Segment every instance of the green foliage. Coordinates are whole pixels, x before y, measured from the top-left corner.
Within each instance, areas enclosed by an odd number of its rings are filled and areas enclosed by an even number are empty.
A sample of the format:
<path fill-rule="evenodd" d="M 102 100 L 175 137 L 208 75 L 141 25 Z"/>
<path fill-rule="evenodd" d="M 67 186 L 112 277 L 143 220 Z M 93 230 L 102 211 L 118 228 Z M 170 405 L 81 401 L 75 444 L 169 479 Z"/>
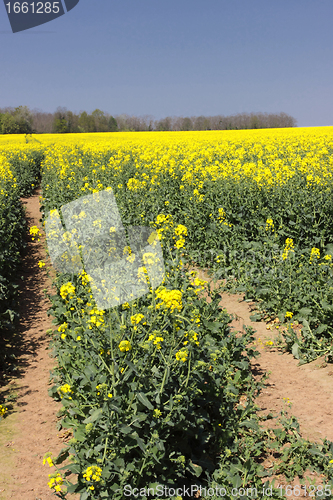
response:
<path fill-rule="evenodd" d="M 41 165 L 44 155 L 43 151 L 37 145 L 36 149 L 32 148 L 25 153 L 20 152 L 14 152 L 7 156 L 11 166 L 11 170 L 16 179 L 17 186 L 20 196 L 30 196 L 34 191 L 36 187 L 40 184 L 41 176 Z"/>
<path fill-rule="evenodd" d="M 71 481 L 65 478 L 68 493 L 80 493 L 82 500 L 123 499 L 125 486 L 144 488 L 160 485 L 173 487 L 196 484 L 204 488 L 225 487 L 225 499 L 233 499 L 232 488 L 257 488 L 259 498 L 281 498 L 280 490 L 273 487 L 272 494 L 261 494 L 262 487 L 269 488 L 268 479 L 274 474 L 284 474 L 290 482 L 296 475 L 302 479 L 306 468 L 322 473 L 326 484 L 332 484 L 333 476 L 332 458 L 333 444 L 326 440 L 318 446 L 301 438 L 296 419 L 282 411 L 275 429 L 264 430 L 254 402 L 263 385 L 263 381 L 255 381 L 250 370 L 250 360 L 258 354 L 250 346 L 253 336 L 250 328 L 241 336 L 229 328 L 230 317 L 219 305 L 221 288 L 206 287 L 207 301 L 188 272 L 188 265 L 194 262 L 211 267 L 217 278 L 226 278 L 226 288 L 241 290 L 258 300 L 263 314 L 279 315 L 283 321 L 288 311 L 304 324 L 301 337 L 290 327 L 285 336 L 286 347 L 299 359 L 309 359 L 321 352 L 328 354 L 331 340 L 332 266 L 329 258 L 332 205 L 329 187 L 310 186 L 301 174 L 283 188 L 258 185 L 249 180 L 243 183 L 230 180 L 214 181 L 208 176 L 192 185 L 183 183 L 183 173 L 162 171 L 158 179 L 142 193 L 139 188 L 146 171 L 131 152 L 123 156 L 121 168 L 104 168 L 113 163 L 118 151 L 94 154 L 73 148 L 64 150 L 61 174 L 55 169 L 52 154 L 46 151 L 42 177 L 43 195 L 42 210 L 46 213 L 84 195 L 86 182 L 93 190 L 113 186 L 124 225 L 159 225 L 155 217 L 162 213 L 173 214 L 176 221 L 187 226 L 187 247 L 175 250 L 174 231 L 163 228 L 163 248 L 167 279 L 163 285 L 171 292 L 177 290 L 174 309 L 166 307 L 156 291 L 151 290 L 148 295 L 105 312 L 96 309 L 86 275 L 58 275 L 55 284 L 58 292 L 51 297 L 54 322 L 58 327 L 53 333 L 53 350 L 58 360 L 49 394 L 62 402 L 62 420 L 59 425 L 72 430 L 73 437 L 54 462 L 59 472 L 66 477 L 72 472 L 77 478 Z M 30 160 L 14 156 L 10 160 L 23 190 L 25 183 L 23 172 Z M 18 215 L 14 208 L 3 216 L 7 222 Z M 198 185 L 205 196 L 194 195 L 194 187 Z M 41 152 L 36 149 L 35 164 L 42 160 Z M 263 465 L 268 458 L 275 462 L 272 468 Z M 65 497 L 67 492 L 59 486 L 58 496 Z M 294 245 L 289 246 L 285 244 L 287 238 L 294 238 Z M 17 225 L 15 235 L 19 246 L 21 239 Z M 65 172 L 70 164 L 70 177 Z M 204 494 L 201 498 L 216 498 Z"/>
<path fill-rule="evenodd" d="M 37 148 L 31 149 L 26 153 L 19 152 L 7 154 L 11 171 L 15 180 L 0 179 L 0 330 L 11 329 L 18 318 L 18 269 L 23 251 L 26 247 L 27 224 L 24 215 L 24 210 L 19 197 L 30 195 L 38 184 L 40 179 L 40 166 L 44 154 Z M 1 344 L 0 355 L 0 370 L 6 370 L 6 346 Z"/>
<path fill-rule="evenodd" d="M 98 180 L 103 186 L 113 186 L 119 208 L 126 218 L 126 225 L 150 224 L 159 213 L 168 213 L 177 217 L 178 222 L 188 227 L 187 255 L 192 262 L 200 266 L 214 269 L 216 277 L 226 280 L 226 289 L 246 293 L 246 298 L 251 298 L 258 302 L 263 313 L 284 319 L 287 311 L 293 312 L 293 317 L 304 325 L 300 338 L 290 334 L 285 337 L 285 347 L 303 362 L 325 354 L 328 360 L 332 360 L 332 269 L 331 262 L 325 260 L 325 255 L 333 255 L 333 243 L 332 236 L 333 201 L 331 184 L 308 183 L 307 174 L 299 173 L 282 184 L 258 184 L 250 179 L 240 181 L 228 177 L 222 180 L 213 180 L 209 174 L 187 183 L 183 181 L 184 171 L 160 171 L 157 182 L 151 184 L 142 197 L 142 190 L 130 190 L 127 185 L 130 178 L 145 180 L 146 164 L 137 161 L 130 151 L 124 158 L 121 168 L 101 168 L 111 163 L 118 152 L 109 151 L 98 157 L 88 152 L 82 153 L 78 147 L 76 157 L 80 164 L 80 170 L 73 183 L 69 185 L 66 178 L 60 181 L 52 169 L 45 172 L 44 185 L 57 182 L 59 188 L 48 191 L 48 200 L 44 202 L 45 211 L 70 201 L 76 192 L 85 192 L 85 183 L 98 189 L 97 175 L 92 175 L 92 170 L 98 170 Z M 282 257 L 287 237 L 294 240 L 294 251 L 285 262 Z M 321 258 L 310 263 L 311 248 L 319 248 Z M 202 201 L 192 193 L 199 184 L 201 193 L 205 193 Z M 266 221 L 269 217 L 273 220 L 274 232 L 266 229 Z M 225 213 L 221 219 L 219 209 Z M 244 158 L 253 161 L 257 158 Z M 333 152 L 328 149 L 327 156 Z"/>
<path fill-rule="evenodd" d="M 63 474 L 70 471 L 78 475 L 76 484 L 65 479 L 67 492 L 76 492 L 86 499 L 112 498 L 116 500 L 124 498 L 124 491 L 143 491 L 149 488 L 187 488 L 194 484 L 207 489 L 226 488 L 225 499 L 233 499 L 232 488 L 269 488 L 267 478 L 275 474 L 285 474 L 290 481 L 296 476 L 302 478 L 305 470 L 316 470 L 332 480 L 333 472 L 329 466 L 333 451 L 333 443 L 325 441 L 319 447 L 300 437 L 298 423 L 283 410 L 280 417 L 267 416 L 278 420 L 276 428 L 268 431 L 261 427 L 254 400 L 261 390 L 264 381 L 255 381 L 249 368 L 250 359 L 259 354 L 248 346 L 253 339 L 251 327 L 241 337 L 228 326 L 231 318 L 220 306 L 220 289 L 205 288 L 211 302 L 200 296 L 182 256 L 180 264 L 179 254 L 166 262 L 168 279 L 164 285 L 169 290 L 182 290 L 182 310 L 161 308 L 155 292 L 132 302 L 109 310 L 105 315 L 97 310 L 83 276 L 58 275 L 56 282 L 58 293 L 50 298 L 53 305 L 50 311 L 59 327 L 53 334 L 53 351 L 60 364 L 53 374 L 54 384 L 49 393 L 62 402 L 61 426 L 72 430 L 73 437 L 55 461 L 57 471 Z M 101 474 L 101 481 L 86 481 L 88 467 L 97 467 Z M 261 462 L 274 455 L 274 468 L 267 468 Z M 281 498 L 281 491 L 273 487 L 271 498 Z M 177 352 L 186 350 L 187 354 L 185 361 L 177 358 Z M 127 351 L 118 349 L 125 340 L 132 347 Z M 69 279 L 76 290 L 67 296 Z M 144 315 L 138 323 L 132 320 L 138 313 Z M 93 316 L 103 318 L 97 328 Z M 70 459 L 70 463 L 62 466 L 64 459 Z M 211 495 L 202 498 L 219 498 Z"/>
<path fill-rule="evenodd" d="M 32 133 L 32 116 L 30 110 L 25 106 L 20 106 L 16 108 L 11 112 L 8 112 L 0 115 L 0 133 L 5 134 L 25 134 Z"/>
<path fill-rule="evenodd" d="M 57 282 L 58 289 L 71 278 L 75 288 L 75 296 L 63 299 L 58 295 L 52 297 L 53 306 L 51 312 L 61 325 L 54 335 L 54 350 L 61 363 L 55 373 L 56 384 L 51 391 L 54 396 L 61 393 L 64 410 L 63 426 L 72 428 L 74 437 L 67 452 L 75 457 L 75 470 L 80 471 L 75 491 L 82 493 L 88 489 L 82 473 L 92 463 L 103 468 L 102 481 L 89 494 L 89 498 L 123 498 L 123 489 L 126 483 L 138 488 L 157 481 L 165 485 L 181 484 L 201 477 L 205 483 L 205 474 L 216 469 L 216 460 L 223 447 L 231 447 L 234 435 L 244 414 L 236 407 L 241 393 L 250 397 L 260 385 L 255 383 L 249 370 L 249 360 L 255 353 L 248 345 L 252 338 L 250 332 L 240 338 L 228 326 L 231 317 L 218 307 L 220 299 L 217 290 L 209 292 L 211 299 L 210 303 L 196 294 L 196 288 L 191 285 L 188 272 L 175 259 L 167 264 L 166 272 L 171 276 L 165 284 L 168 290 L 182 290 L 182 307 L 173 311 L 158 307 L 159 302 L 154 292 L 127 305 L 112 309 L 98 328 L 90 323 L 92 311 L 96 314 L 92 299 L 76 277 L 61 275 Z M 122 353 L 118 345 L 125 340 L 129 341 L 132 349 Z M 137 325 L 133 324 L 132 317 L 140 313 L 144 316 Z M 177 359 L 178 352 L 186 352 L 186 360 Z M 63 384 L 68 384 L 70 391 L 62 394 Z M 175 267 L 180 271 L 171 274 Z"/>
<path fill-rule="evenodd" d="M 116 119 L 112 116 L 109 119 L 108 125 L 108 129 L 111 133 L 112 132 L 118 131 L 118 127 Z"/>
<path fill-rule="evenodd" d="M 6 193 L 0 194 L 0 329 L 10 328 L 13 322 L 17 317 L 17 284 L 15 284 L 16 273 L 20 260 L 20 254 L 25 245 L 24 241 L 24 237 L 26 233 L 26 223 L 23 216 L 23 209 L 21 205 L 17 190 L 10 189 L 9 185 Z M 1 349 L 0 361 L 1 365 L 4 353 Z"/>

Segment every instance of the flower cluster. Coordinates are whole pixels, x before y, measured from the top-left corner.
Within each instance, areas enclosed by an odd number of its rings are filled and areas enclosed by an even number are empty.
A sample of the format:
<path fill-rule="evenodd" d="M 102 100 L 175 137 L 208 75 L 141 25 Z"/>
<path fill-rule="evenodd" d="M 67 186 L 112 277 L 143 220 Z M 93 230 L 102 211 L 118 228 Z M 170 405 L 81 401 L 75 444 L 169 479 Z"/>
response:
<path fill-rule="evenodd" d="M 125 340 L 119 343 L 119 348 L 121 352 L 125 352 L 131 350 L 132 348 L 131 343 L 129 341 Z"/>
<path fill-rule="evenodd" d="M 159 288 L 156 292 L 156 297 L 163 301 L 156 305 L 156 309 L 160 309 L 163 306 L 169 309 L 173 312 L 176 308 L 180 312 L 182 308 L 182 292 L 178 290 L 168 290 L 164 288 Z"/>
<path fill-rule="evenodd" d="M 85 286 L 90 282 L 92 278 L 84 271 L 79 275 L 79 276 L 81 280 L 82 285 Z"/>
<path fill-rule="evenodd" d="M 179 224 L 175 229 L 175 236 L 172 238 L 175 240 L 177 236 L 178 238 L 175 242 L 175 247 L 178 249 L 183 248 L 185 244 L 185 236 L 187 236 L 187 227 L 181 224 Z"/>
<path fill-rule="evenodd" d="M 61 333 L 61 339 L 64 340 L 65 340 L 66 336 L 67 336 L 65 332 L 66 331 L 68 327 L 68 323 L 62 323 L 58 328 L 58 332 Z"/>
<path fill-rule="evenodd" d="M 93 308 L 89 313 L 91 317 L 90 318 L 88 321 L 88 323 L 92 323 L 89 325 L 89 329 L 92 329 L 92 325 L 94 325 L 97 327 L 98 327 L 103 324 L 104 324 L 104 319 L 103 314 L 104 316 L 105 312 L 104 310 L 100 310 L 97 308 Z"/>
<path fill-rule="evenodd" d="M 69 323 L 65 322 L 58 327 L 58 331 L 61 333 L 63 333 L 67 330 L 68 326 L 68 324 Z"/>
<path fill-rule="evenodd" d="M 173 226 L 173 218 L 171 214 L 166 215 L 162 214 L 159 214 L 156 219 L 155 224 L 157 226 L 161 226 L 158 230 L 157 228 L 157 233 L 160 239 L 164 239 L 164 234 L 162 233 L 169 231 Z"/>
<path fill-rule="evenodd" d="M 52 474 L 49 474 L 50 481 L 48 483 L 49 488 L 55 490 L 55 492 L 61 492 L 61 486 L 63 483 L 63 479 L 59 473 L 56 473 L 56 475 Z"/>
<path fill-rule="evenodd" d="M 161 349 L 161 342 L 165 341 L 164 340 L 164 338 L 160 336 L 158 336 L 154 333 L 150 335 L 148 339 L 148 342 L 150 342 L 154 343 L 152 344 L 157 346 L 157 349 Z"/>
<path fill-rule="evenodd" d="M 219 223 L 223 225 L 228 227 L 232 227 L 232 224 L 229 224 L 226 219 L 226 214 L 223 208 L 221 206 L 218 210 L 219 215 L 218 216 Z"/>
<path fill-rule="evenodd" d="M 132 325 L 136 325 L 140 323 L 143 318 L 144 320 L 144 315 L 139 313 L 136 314 L 132 316 L 131 317 L 131 321 Z M 144 322 L 143 324 L 145 324 Z"/>
<path fill-rule="evenodd" d="M 144 266 L 140 266 L 137 271 L 138 280 L 144 283 L 149 284 L 149 278 L 147 268 Z"/>
<path fill-rule="evenodd" d="M 100 482 L 101 480 L 102 470 L 100 467 L 96 466 L 89 466 L 84 473 L 83 476 L 86 482 Z M 94 488 L 93 484 L 90 488 L 92 491 Z"/>
<path fill-rule="evenodd" d="M 294 252 L 294 243 L 292 238 L 287 238 L 285 243 L 285 247 L 282 255 L 282 259 L 285 260 L 287 259 L 289 252 Z"/>
<path fill-rule="evenodd" d="M 310 258 L 310 263 L 313 263 L 313 260 L 316 259 L 320 259 L 320 250 L 317 248 L 313 247 L 311 251 Z"/>
<path fill-rule="evenodd" d="M 194 330 L 191 330 L 185 334 L 185 337 L 188 339 L 183 342 L 183 345 L 187 345 L 189 341 L 190 342 L 195 344 L 198 346 L 199 346 L 198 335 Z"/>
<path fill-rule="evenodd" d="M 68 296 L 73 296 L 75 293 L 75 289 L 74 285 L 70 282 L 67 283 L 61 286 L 60 290 L 60 294 L 63 299 L 65 300 L 67 297 Z"/>
<path fill-rule="evenodd" d="M 186 361 L 188 356 L 188 352 L 185 350 L 179 350 L 175 355 L 177 361 L 185 362 Z"/>
<path fill-rule="evenodd" d="M 136 191 L 141 189 L 145 187 L 146 183 L 147 182 L 143 181 L 142 182 L 137 179 L 131 177 L 127 183 L 127 188 L 132 191 Z"/>
<path fill-rule="evenodd" d="M 73 392 L 70 385 L 66 383 L 58 388 L 58 391 L 60 394 L 61 399 L 64 395 L 69 395 L 69 394 L 73 393 Z M 68 399 L 72 399 L 72 397 L 71 396 L 67 396 L 70 398 Z"/>
<path fill-rule="evenodd" d="M 195 287 L 195 292 L 197 295 L 200 291 L 204 290 L 205 286 L 203 285 L 207 284 L 207 281 L 203 280 L 200 279 L 196 277 L 193 281 L 192 286 Z"/>
<path fill-rule="evenodd" d="M 274 224 L 273 219 L 269 218 L 268 217 L 266 221 L 266 225 L 265 229 L 268 233 L 269 231 L 274 232 L 275 228 L 274 230 Z"/>
<path fill-rule="evenodd" d="M 32 241 L 34 241 L 36 237 L 39 239 L 36 241 L 40 241 L 40 234 L 41 236 L 40 230 L 37 226 L 33 226 L 29 228 L 29 233 L 32 237 Z"/>
<path fill-rule="evenodd" d="M 1 405 L 0 406 L 0 418 L 3 418 L 8 410 L 9 409 Z"/>
<path fill-rule="evenodd" d="M 47 462 L 49 466 L 49 467 L 53 467 L 54 465 L 53 461 L 52 460 L 51 456 L 45 456 L 43 460 L 43 464 L 44 466 Z"/>

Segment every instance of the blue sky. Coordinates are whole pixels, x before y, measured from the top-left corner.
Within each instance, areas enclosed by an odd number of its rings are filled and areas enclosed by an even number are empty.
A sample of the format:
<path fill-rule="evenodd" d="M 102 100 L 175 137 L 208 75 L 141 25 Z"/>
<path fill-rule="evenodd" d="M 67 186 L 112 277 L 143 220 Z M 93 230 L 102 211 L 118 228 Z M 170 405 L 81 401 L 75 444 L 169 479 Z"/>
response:
<path fill-rule="evenodd" d="M 39 27 L 12 34 L 4 3 L 0 3 L 0 107 L 26 105 L 30 107 L 53 112 L 59 105 L 75 111 L 101 109 L 112 114 L 152 115 L 156 118 L 167 116 L 229 115 L 244 112 L 285 112 L 296 118 L 299 126 L 318 126 L 333 125 L 333 0 L 167 0 L 80 0 L 78 5 L 63 16 Z"/>

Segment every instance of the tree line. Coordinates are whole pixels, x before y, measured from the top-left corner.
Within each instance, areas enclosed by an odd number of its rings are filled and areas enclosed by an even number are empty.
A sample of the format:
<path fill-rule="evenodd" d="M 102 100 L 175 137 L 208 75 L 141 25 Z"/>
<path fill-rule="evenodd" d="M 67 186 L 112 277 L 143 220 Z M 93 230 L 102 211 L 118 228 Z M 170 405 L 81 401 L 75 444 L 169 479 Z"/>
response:
<path fill-rule="evenodd" d="M 284 112 L 276 113 L 240 113 L 228 116 L 223 115 L 182 117 L 169 116 L 158 120 L 151 115 L 135 116 L 124 114 L 113 116 L 98 109 L 89 114 L 85 111 L 74 113 L 66 108 L 58 107 L 54 113 L 49 113 L 38 110 L 31 110 L 26 106 L 0 108 L 0 134 L 61 133 L 107 132 L 126 131 L 180 131 L 203 130 L 226 130 L 295 127 L 297 123 L 296 119 Z"/>

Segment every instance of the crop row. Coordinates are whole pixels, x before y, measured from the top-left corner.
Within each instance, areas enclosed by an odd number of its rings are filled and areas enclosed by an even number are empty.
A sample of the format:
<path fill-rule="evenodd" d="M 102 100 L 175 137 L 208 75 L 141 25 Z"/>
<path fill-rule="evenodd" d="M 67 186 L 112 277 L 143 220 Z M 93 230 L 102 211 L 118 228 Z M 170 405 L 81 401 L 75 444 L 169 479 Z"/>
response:
<path fill-rule="evenodd" d="M 50 298 L 56 328 L 52 334 L 52 345 L 59 364 L 53 375 L 51 395 L 62 402 L 60 425 L 71 430 L 71 439 L 57 458 L 46 456 L 44 461 L 53 467 L 48 484 L 61 498 L 72 492 L 81 493 L 81 499 L 124 498 L 126 491 L 136 488 L 142 499 L 148 498 L 147 488 L 185 488 L 194 484 L 204 487 L 226 487 L 225 498 L 233 499 L 232 488 L 255 487 L 260 491 L 270 475 L 285 474 L 290 480 L 310 468 L 325 475 L 327 485 L 333 480 L 333 444 L 325 440 L 322 445 L 314 445 L 300 438 L 297 421 L 283 410 L 277 427 L 267 432 L 261 428 L 254 401 L 262 386 L 251 374 L 250 361 L 256 354 L 250 328 L 241 336 L 229 328 L 230 317 L 220 306 L 220 289 L 208 286 L 189 271 L 193 263 L 210 267 L 218 278 L 224 278 L 226 287 L 240 290 L 259 300 L 263 312 L 287 322 L 285 345 L 297 357 L 309 359 L 323 352 L 330 356 L 332 335 L 330 314 L 332 269 L 330 248 L 332 224 L 331 192 L 332 184 L 331 164 L 332 142 L 326 132 L 267 131 L 260 133 L 119 134 L 61 138 L 54 145 L 50 137 L 43 137 L 41 146 L 26 146 L 43 157 L 41 174 L 43 219 L 45 223 L 59 214 L 62 221 L 66 214 L 61 208 L 90 194 L 96 202 L 99 192 L 114 193 L 123 225 L 152 227 L 161 240 L 165 271 L 163 283 L 153 287 L 146 267 L 140 266 L 137 277 L 148 287 L 148 293 L 111 307 L 98 307 L 93 280 L 85 268 L 95 253 L 107 267 L 110 263 L 103 249 L 113 255 L 115 245 L 113 220 L 109 221 L 108 238 L 100 240 L 96 235 L 105 222 L 82 208 L 71 213 L 77 224 L 55 235 L 62 244 L 72 242 L 60 262 L 67 265 L 54 281 L 58 292 Z M 138 258 L 133 248 L 124 245 L 118 256 L 129 266 Z M 276 460 L 274 468 L 267 470 L 261 463 L 274 453 Z M 304 322 L 301 336 L 295 333 L 291 319 Z M 68 261 L 76 253 L 82 260 L 80 270 Z M 147 267 L 153 255 L 142 255 Z M 274 490 L 268 497 L 280 498 L 280 491 Z M 7 156 L 13 146 L 8 138 Z M 164 500 L 178 496 L 165 493 Z"/>
<path fill-rule="evenodd" d="M 263 133 L 212 133 L 152 136 L 141 140 L 88 142 L 84 146 L 59 145 L 47 149 L 43 166 L 43 209 L 46 214 L 51 208 L 58 208 L 78 197 L 112 187 L 125 225 L 149 225 L 158 214 L 173 216 L 188 229 L 187 255 L 195 264 L 212 268 L 217 276 L 225 280 L 227 288 L 245 293 L 247 298 L 256 299 L 262 312 L 257 317 L 279 317 L 281 323 L 290 319 L 283 345 L 302 361 L 309 361 L 320 355 L 325 355 L 331 360 L 333 334 L 332 319 L 333 309 L 332 304 L 333 206 L 332 187 L 333 141 L 324 128 L 320 133 L 290 131 Z M 301 335 L 296 334 L 294 327 L 295 322 L 303 325 Z M 292 247 L 286 253 L 287 241 L 291 241 Z"/>
<path fill-rule="evenodd" d="M 39 182 L 40 170 L 40 164 L 43 156 L 41 152 L 36 150 L 25 151 L 14 148 L 14 151 L 2 150 L 0 156 L 0 330 L 11 329 L 14 322 L 18 317 L 18 270 L 24 249 L 26 245 L 25 239 L 27 228 L 23 207 L 20 201 L 20 196 L 28 196 Z M 0 371 L 7 370 L 9 360 L 7 359 L 5 338 L 1 338 Z"/>

